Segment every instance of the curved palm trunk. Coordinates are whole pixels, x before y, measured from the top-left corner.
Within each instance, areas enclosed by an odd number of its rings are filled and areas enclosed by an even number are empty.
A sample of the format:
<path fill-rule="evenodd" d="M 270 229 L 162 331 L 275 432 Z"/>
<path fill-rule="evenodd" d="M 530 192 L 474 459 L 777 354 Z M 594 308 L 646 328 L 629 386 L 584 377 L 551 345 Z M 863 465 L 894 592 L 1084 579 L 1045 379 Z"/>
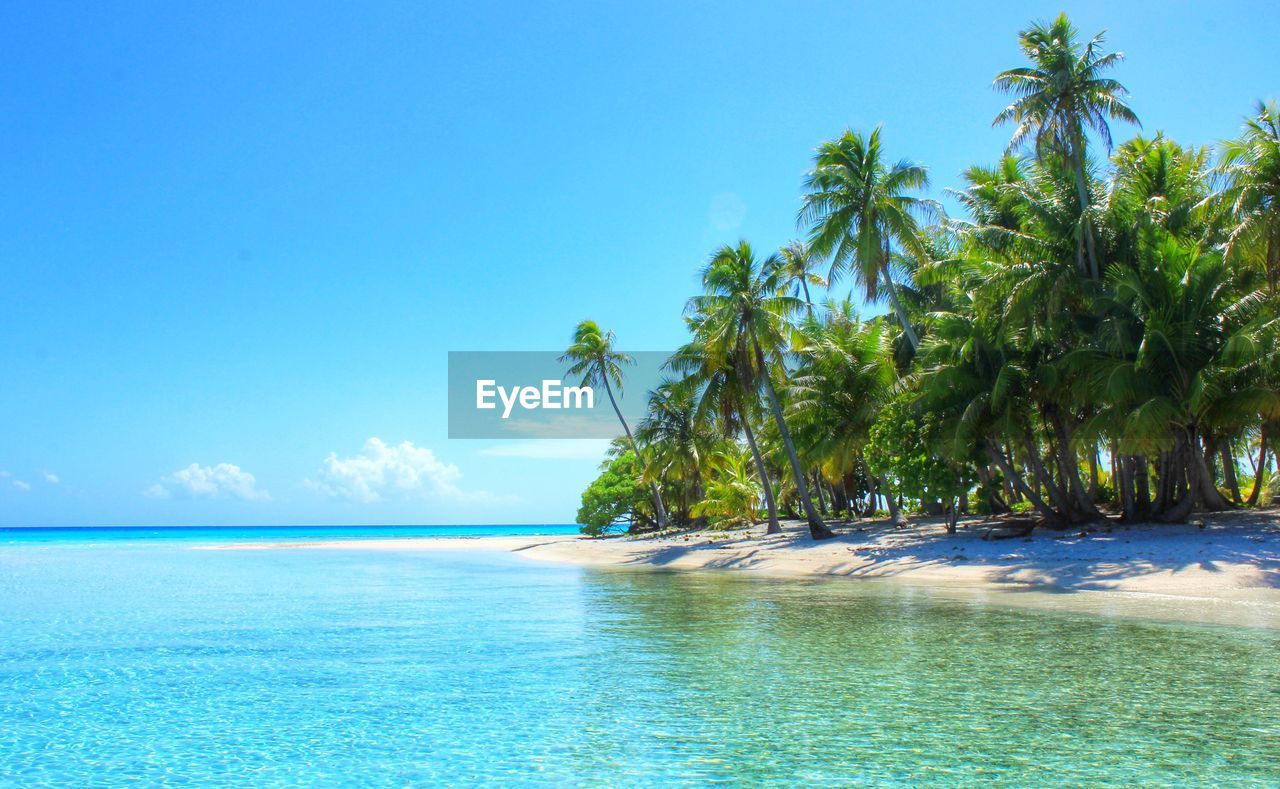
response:
<path fill-rule="evenodd" d="M 1214 476 L 1209 470 L 1205 454 L 1202 450 L 1200 442 L 1193 434 L 1189 441 L 1194 474 L 1195 478 L 1191 487 L 1198 493 L 1198 499 L 1208 511 L 1220 511 L 1231 509 L 1232 505 L 1221 493 L 1216 486 Z"/>
<path fill-rule="evenodd" d="M 779 401 L 773 386 L 758 340 L 753 335 L 751 339 L 754 352 L 769 403 L 790 463 L 799 498 L 803 507 L 811 537 L 816 540 L 834 537 L 834 533 L 828 528 L 817 512 L 810 497 L 804 474 L 783 416 Z"/>
<path fill-rule="evenodd" d="M 776 503 L 771 482 L 763 459 L 745 413 L 740 411 L 743 424 L 744 433 L 760 477 L 768 514 L 768 526 L 766 530 L 766 534 L 777 534 L 781 532 Z"/>
<path fill-rule="evenodd" d="M 1010 465 L 1002 453 L 992 446 L 990 442 L 983 442 L 987 452 L 993 462 L 1001 471 L 1004 475 L 1032 504 L 1039 513 L 1050 523 L 1056 525 L 1063 523 L 1059 514 L 1045 503 L 1043 499 L 1030 487 L 1020 473 Z"/>
<path fill-rule="evenodd" d="M 1252 489 L 1246 503 L 1250 507 L 1256 506 L 1258 502 L 1262 488 L 1262 484 L 1268 464 L 1267 443 L 1268 436 L 1265 425 L 1261 430 L 1260 438 L 1259 458 L 1255 468 L 1254 481 Z"/>
<path fill-rule="evenodd" d="M 645 463 L 626 421 L 617 405 L 609 383 L 607 372 L 601 367 L 601 375 L 610 403 L 624 429 L 625 434 L 643 473 L 645 468 Z M 665 507 L 658 487 L 656 482 L 650 482 L 651 493 L 654 499 L 656 516 L 658 528 L 663 529 L 668 526 L 668 519 Z"/>
<path fill-rule="evenodd" d="M 919 349 L 919 340 L 902 304 L 898 296 L 896 286 L 886 270 L 884 276 L 887 292 L 892 306 L 914 351 Z"/>
<path fill-rule="evenodd" d="M 1059 476 L 1065 479 L 1076 509 L 1090 519 L 1105 520 L 1101 512 L 1096 508 L 1079 475 L 1078 463 L 1073 446 L 1073 437 L 1071 428 L 1060 413 L 1052 411 L 1049 420 L 1058 442 L 1057 460 L 1059 467 Z"/>
<path fill-rule="evenodd" d="M 1073 520 L 1071 507 L 1065 491 L 1049 473 L 1037 448 L 1035 438 L 1030 429 L 1026 429 L 1023 439 L 1023 448 L 1026 453 L 1031 470 L 1039 484 L 1044 487 L 1050 500 L 1063 522 L 1069 523 Z"/>

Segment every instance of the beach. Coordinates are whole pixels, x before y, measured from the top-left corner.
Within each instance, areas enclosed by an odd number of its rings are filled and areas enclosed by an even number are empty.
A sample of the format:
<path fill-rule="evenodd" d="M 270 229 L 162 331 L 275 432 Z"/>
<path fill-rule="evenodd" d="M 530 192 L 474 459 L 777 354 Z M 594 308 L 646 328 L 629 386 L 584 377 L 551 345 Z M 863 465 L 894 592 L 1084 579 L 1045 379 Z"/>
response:
<path fill-rule="evenodd" d="M 799 522 L 787 522 L 781 535 L 765 535 L 762 526 L 731 532 L 698 531 L 651 538 L 548 536 L 321 541 L 296 543 L 255 543 L 219 547 L 226 549 L 333 549 L 387 551 L 454 551 L 481 550 L 509 552 L 531 560 L 603 568 L 680 571 L 731 571 L 790 578 L 839 577 L 882 585 L 895 584 L 945 597 L 977 600 L 998 605 L 1023 606 L 1163 620 L 1280 628 L 1280 513 L 1231 513 L 1180 525 L 1113 525 L 1089 532 L 1036 530 L 1028 537 L 988 539 L 997 524 L 976 519 L 961 522 L 956 535 L 947 535 L 942 521 L 924 521 L 900 529 L 879 521 L 844 525 L 834 539 L 814 542 Z"/>

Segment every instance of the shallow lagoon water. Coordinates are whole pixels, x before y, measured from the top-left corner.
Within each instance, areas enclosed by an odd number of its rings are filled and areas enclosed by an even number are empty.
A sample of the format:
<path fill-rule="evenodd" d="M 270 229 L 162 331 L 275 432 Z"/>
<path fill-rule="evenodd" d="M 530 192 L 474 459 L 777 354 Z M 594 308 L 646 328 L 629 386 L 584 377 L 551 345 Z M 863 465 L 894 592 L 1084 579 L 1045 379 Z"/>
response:
<path fill-rule="evenodd" d="M 1276 785 L 1280 778 L 1280 633 L 1273 630 L 1185 625 L 1000 607 L 842 579 L 797 582 L 718 573 L 686 574 L 591 570 L 529 562 L 505 553 L 312 550 L 195 551 L 191 541 L 133 539 L 0 544 L 0 783 L 64 785 L 125 782 L 400 785 L 433 781 L 542 783 L 797 782 L 1090 784 L 1201 783 Z"/>

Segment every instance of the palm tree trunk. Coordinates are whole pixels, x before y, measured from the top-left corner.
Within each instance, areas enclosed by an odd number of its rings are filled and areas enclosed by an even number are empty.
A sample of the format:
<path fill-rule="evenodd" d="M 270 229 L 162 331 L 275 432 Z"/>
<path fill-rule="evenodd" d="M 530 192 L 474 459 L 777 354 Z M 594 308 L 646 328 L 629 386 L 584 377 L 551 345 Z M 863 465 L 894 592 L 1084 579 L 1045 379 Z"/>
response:
<path fill-rule="evenodd" d="M 1100 489 L 1099 466 L 1098 452 L 1096 443 L 1091 443 L 1089 447 L 1089 453 L 1088 458 L 1090 479 L 1088 492 L 1091 500 L 1097 501 Z"/>
<path fill-rule="evenodd" d="M 1222 495 L 1216 486 L 1213 474 L 1209 471 L 1205 455 L 1197 438 L 1193 434 L 1189 441 L 1192 462 L 1195 479 L 1192 484 L 1193 488 L 1198 489 L 1198 494 L 1206 509 L 1213 511 L 1220 511 L 1231 509 L 1231 505 Z"/>
<path fill-rule="evenodd" d="M 1165 473 L 1168 478 L 1167 485 L 1172 492 L 1167 499 L 1170 503 L 1158 516 L 1158 520 L 1169 523 L 1184 522 L 1193 509 L 1197 494 L 1199 478 L 1198 470 L 1201 464 L 1195 462 L 1185 432 L 1179 430 L 1176 436 L 1176 442 L 1173 450 L 1167 454 Z"/>
<path fill-rule="evenodd" d="M 899 299 L 896 286 L 886 271 L 884 277 L 886 284 L 886 289 L 892 306 L 914 351 L 919 349 L 919 340 L 902 304 Z"/>
<path fill-rule="evenodd" d="M 811 473 L 810 481 L 812 485 L 813 494 L 816 499 L 819 512 L 823 517 L 829 516 L 829 511 L 827 507 L 826 497 L 820 481 L 818 472 L 815 471 Z"/>
<path fill-rule="evenodd" d="M 1053 505 L 1060 514 L 1060 519 L 1067 522 L 1072 521 L 1072 509 L 1064 491 L 1051 476 L 1044 464 L 1036 446 L 1034 437 L 1028 427 L 1023 442 L 1032 470 L 1036 478 L 1045 489 Z"/>
<path fill-rule="evenodd" d="M 601 378 L 603 382 L 611 405 L 624 429 L 625 434 L 641 468 L 642 475 L 645 469 L 645 463 L 626 421 L 617 405 L 608 380 L 607 372 L 601 364 Z M 658 529 L 665 529 L 668 525 L 668 519 L 665 507 L 658 486 L 655 482 L 649 482 L 654 502 Z"/>
<path fill-rule="evenodd" d="M 1259 458 L 1256 467 L 1253 486 L 1250 494 L 1246 502 L 1248 506 L 1253 507 L 1257 505 L 1262 487 L 1262 483 L 1266 473 L 1268 456 L 1267 451 L 1267 431 L 1265 426 L 1261 429 L 1260 438 Z"/>
<path fill-rule="evenodd" d="M 1049 419 L 1058 441 L 1058 461 L 1060 476 L 1065 478 L 1069 489 L 1078 509 L 1088 517 L 1102 520 L 1103 517 L 1086 491 L 1083 482 L 1080 478 L 1077 457 L 1072 445 L 1073 436 L 1069 425 L 1060 413 L 1053 411 Z"/>
<path fill-rule="evenodd" d="M 1240 506 L 1243 502 L 1236 471 L 1236 462 L 1231 440 L 1224 440 L 1220 446 L 1220 458 L 1223 470 L 1224 482 L 1231 494 L 1233 503 Z"/>
<path fill-rule="evenodd" d="M 1136 500 L 1133 482 L 1134 478 L 1134 465 L 1132 457 L 1122 457 L 1113 465 L 1118 470 L 1118 475 L 1113 476 L 1113 485 L 1116 489 L 1118 502 L 1122 515 L 1123 521 L 1131 523 L 1137 521 Z"/>
<path fill-rule="evenodd" d="M 1088 275 L 1095 280 L 1100 279 L 1101 273 L 1100 263 L 1097 256 L 1092 227 L 1087 215 L 1089 204 L 1083 160 L 1083 153 L 1077 148 L 1072 154 L 1073 166 L 1077 192 L 1079 201 L 1081 228 L 1087 250 L 1088 264 Z"/>
<path fill-rule="evenodd" d="M 771 482 L 764 461 L 756 443 L 754 435 L 744 410 L 740 409 L 744 433 L 760 477 L 768 514 L 768 521 L 767 534 L 777 534 L 782 532 L 779 522 L 777 507 Z"/>
<path fill-rule="evenodd" d="M 1046 504 L 1042 498 L 1030 487 L 1022 476 L 1007 461 L 1003 455 L 988 442 L 984 442 L 988 455 L 1009 481 L 1027 498 L 1046 521 L 1056 525 L 1062 522 L 1060 515 Z"/>
<path fill-rule="evenodd" d="M 813 319 L 813 307 L 807 282 L 807 280 L 802 276 L 800 280 L 803 290 L 809 319 Z"/>
<path fill-rule="evenodd" d="M 1133 456 L 1134 466 L 1133 475 L 1136 512 L 1140 520 L 1145 520 L 1150 517 L 1152 503 L 1150 494 L 1149 463 L 1145 455 Z"/>
<path fill-rule="evenodd" d="M 772 383 L 758 339 L 753 335 L 751 339 L 755 356 L 768 400 L 793 472 L 793 476 L 812 538 L 816 540 L 834 537 L 834 533 L 826 526 L 814 507 L 805 481 L 804 474 L 784 419 L 780 404 Z"/>

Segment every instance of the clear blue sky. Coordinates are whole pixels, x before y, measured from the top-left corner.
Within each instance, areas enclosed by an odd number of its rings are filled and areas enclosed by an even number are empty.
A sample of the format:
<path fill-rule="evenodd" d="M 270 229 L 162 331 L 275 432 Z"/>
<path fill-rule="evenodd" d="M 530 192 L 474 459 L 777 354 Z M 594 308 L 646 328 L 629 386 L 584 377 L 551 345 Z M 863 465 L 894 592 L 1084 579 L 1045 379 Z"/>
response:
<path fill-rule="evenodd" d="M 988 87 L 995 72 L 1020 63 L 1015 35 L 1029 19 L 1053 17 L 1061 4 L 804 3 L 345 3 L 49 3 L 4 4 L 0 21 L 0 525 L 568 522 L 599 460 L 591 444 L 511 445 L 446 439 L 444 376 L 447 350 L 561 349 L 575 321 L 590 316 L 615 329 L 623 348 L 665 350 L 682 340 L 681 308 L 708 251 L 741 235 L 769 247 L 792 238 L 801 178 L 815 144 L 844 130 L 883 123 L 889 152 L 926 163 L 938 188 L 956 185 L 962 168 L 996 158 L 1009 134 L 988 124 L 1005 102 Z M 1270 3 L 1158 3 L 1071 3 L 1065 8 L 1086 34 L 1108 27 L 1110 45 L 1129 57 L 1118 73 L 1146 127 L 1198 145 L 1232 135 L 1256 99 L 1280 95 L 1279 17 Z"/>

